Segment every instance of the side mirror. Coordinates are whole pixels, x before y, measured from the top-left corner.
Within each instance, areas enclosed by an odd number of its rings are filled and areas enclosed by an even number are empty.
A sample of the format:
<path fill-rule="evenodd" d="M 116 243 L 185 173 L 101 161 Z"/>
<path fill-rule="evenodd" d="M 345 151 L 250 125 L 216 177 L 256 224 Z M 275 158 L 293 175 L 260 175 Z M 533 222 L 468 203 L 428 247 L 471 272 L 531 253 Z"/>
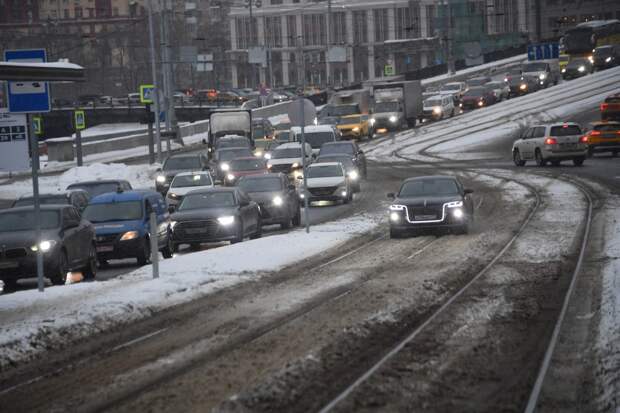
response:
<path fill-rule="evenodd" d="M 392 200 L 395 199 L 395 194 L 393 193 L 388 193 L 387 196 L 387 198 Z"/>
<path fill-rule="evenodd" d="M 302 177 L 304 176 L 301 175 L 297 176 L 298 181 L 299 180 L 302 180 L 304 178 Z"/>
<path fill-rule="evenodd" d="M 296 190 L 296 189 L 295 185 L 291 184 L 289 184 L 287 188 L 290 190 Z"/>
<path fill-rule="evenodd" d="M 464 189 L 464 193 L 465 195 L 474 193 L 475 192 L 471 189 Z"/>
<path fill-rule="evenodd" d="M 170 214 L 174 213 L 176 208 L 175 207 L 174 205 L 169 205 L 168 207 L 168 211 Z"/>

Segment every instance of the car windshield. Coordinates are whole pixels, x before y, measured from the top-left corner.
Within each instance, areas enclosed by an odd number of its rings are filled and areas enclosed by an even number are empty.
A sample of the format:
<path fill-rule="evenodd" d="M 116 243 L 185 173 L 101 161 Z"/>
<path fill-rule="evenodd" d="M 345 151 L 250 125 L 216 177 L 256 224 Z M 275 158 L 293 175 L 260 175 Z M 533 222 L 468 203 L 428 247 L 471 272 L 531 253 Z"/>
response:
<path fill-rule="evenodd" d="M 255 139 L 259 139 L 264 137 L 265 135 L 265 130 L 263 126 L 261 125 L 259 126 L 254 126 L 253 129 L 253 136 Z"/>
<path fill-rule="evenodd" d="M 460 90 L 460 85 L 458 84 L 446 84 L 441 87 L 440 91 L 456 91 Z"/>
<path fill-rule="evenodd" d="M 340 122 L 340 118 L 332 116 L 327 116 L 327 117 L 320 118 L 318 123 L 321 125 L 336 125 Z"/>
<path fill-rule="evenodd" d="M 441 99 L 437 98 L 435 99 L 428 99 L 424 102 L 424 106 L 441 106 L 442 102 Z"/>
<path fill-rule="evenodd" d="M 201 164 L 198 156 L 193 156 L 191 157 L 172 157 L 167 159 L 164 164 L 162 169 L 165 171 L 171 170 L 194 169 L 201 169 Z"/>
<path fill-rule="evenodd" d="M 316 164 L 308 168 L 308 178 L 316 178 L 335 177 L 339 177 L 343 176 L 342 168 L 338 165 L 330 165 Z"/>
<path fill-rule="evenodd" d="M 278 142 L 288 142 L 290 139 L 290 132 L 288 131 L 283 131 L 276 133 L 275 138 Z"/>
<path fill-rule="evenodd" d="M 608 46 L 606 47 L 600 47 L 595 49 L 593 53 L 594 56 L 597 57 L 601 57 L 610 56 L 612 53 L 612 47 Z"/>
<path fill-rule="evenodd" d="M 359 114 L 360 112 L 359 107 L 356 105 L 336 105 L 329 108 L 329 115 L 334 116 L 344 116 L 348 115 Z"/>
<path fill-rule="evenodd" d="M 560 137 L 563 136 L 568 136 L 579 135 L 581 134 L 581 130 L 579 126 L 575 125 L 564 125 L 562 126 L 557 126 L 551 127 L 550 134 L 552 136 Z"/>
<path fill-rule="evenodd" d="M 177 175 L 173 180 L 171 184 L 172 188 L 194 187 L 207 186 L 212 186 L 213 183 L 209 175 L 205 174 L 195 174 L 193 175 Z"/>
<path fill-rule="evenodd" d="M 69 198 L 63 195 L 59 195 L 47 196 L 43 195 L 39 197 L 40 204 L 44 205 L 59 204 L 69 204 Z M 29 197 L 27 198 L 22 198 L 16 201 L 13 207 L 32 206 L 34 205 L 34 198 Z"/>
<path fill-rule="evenodd" d="M 266 169 L 266 162 L 262 159 L 255 158 L 251 159 L 237 159 L 230 162 L 230 166 L 231 170 L 240 171 L 246 171 Z"/>
<path fill-rule="evenodd" d="M 242 157 L 246 157 L 253 156 L 249 148 L 238 148 L 236 149 L 231 149 L 216 151 L 216 159 L 220 161 L 229 161 L 236 158 Z"/>
<path fill-rule="evenodd" d="M 605 132 L 610 131 L 620 131 L 620 124 L 601 124 L 593 126 L 593 130 Z"/>
<path fill-rule="evenodd" d="M 400 197 L 411 197 L 432 196 L 455 195 L 459 194 L 458 187 L 455 181 L 451 179 L 440 178 L 438 179 L 426 179 L 409 181 L 404 183 L 401 188 L 399 194 Z"/>
<path fill-rule="evenodd" d="M 28 210 L 26 211 L 13 211 L 0 213 L 0 232 L 7 232 L 33 230 L 35 229 L 35 217 L 34 210 Z M 48 211 L 42 210 L 40 213 L 40 227 L 44 230 L 58 228 L 60 223 L 59 212 L 57 211 Z"/>
<path fill-rule="evenodd" d="M 533 62 L 531 63 L 527 63 L 523 65 L 523 72 L 530 72 L 545 71 L 547 67 L 547 63 L 539 63 Z"/>
<path fill-rule="evenodd" d="M 475 89 L 471 89 L 466 92 L 464 96 L 469 97 L 476 97 L 483 96 L 485 92 L 485 89 L 481 88 L 477 88 Z"/>
<path fill-rule="evenodd" d="M 206 193 L 192 194 L 186 196 L 183 200 L 178 209 L 180 211 L 208 208 L 220 208 L 231 207 L 235 205 L 234 197 L 232 192 L 210 192 Z"/>
<path fill-rule="evenodd" d="M 308 144 L 310 144 L 313 149 L 319 149 L 324 143 L 331 142 L 335 141 L 335 136 L 333 132 L 305 132 L 305 139 Z M 301 139 L 301 134 L 297 134 L 297 140 L 300 141 Z"/>
<path fill-rule="evenodd" d="M 343 154 L 341 153 L 353 155 L 355 152 L 354 146 L 346 142 L 344 143 L 326 144 L 321 147 L 320 153 L 321 155 L 328 154 Z"/>
<path fill-rule="evenodd" d="M 238 137 L 236 138 L 222 138 L 218 139 L 217 144 L 217 148 L 221 148 L 242 147 L 250 147 L 250 143 L 248 139 L 244 137 Z"/>
<path fill-rule="evenodd" d="M 238 186 L 243 190 L 248 193 L 255 192 L 269 192 L 280 191 L 282 190 L 280 178 L 276 177 L 269 177 L 265 178 L 258 179 L 254 178 L 243 178 L 239 181 Z"/>
<path fill-rule="evenodd" d="M 353 116 L 355 117 L 351 117 L 341 118 L 339 123 L 342 124 L 357 124 L 362 122 L 361 116 Z"/>
<path fill-rule="evenodd" d="M 349 156 L 343 155 L 328 155 L 324 156 L 320 156 L 316 159 L 315 163 L 325 163 L 340 162 L 346 169 L 350 169 L 354 167 L 353 161 Z"/>
<path fill-rule="evenodd" d="M 396 112 L 399 110 L 399 103 L 397 102 L 391 101 L 393 102 L 379 102 L 375 103 L 374 109 L 375 113 Z"/>
<path fill-rule="evenodd" d="M 79 184 L 70 185 L 67 189 L 80 189 L 84 190 L 89 193 L 90 196 L 93 197 L 106 193 L 112 192 L 116 192 L 120 184 L 113 182 L 108 183 Z"/>
<path fill-rule="evenodd" d="M 587 64 L 587 60 L 583 59 L 574 59 L 568 62 L 567 67 L 573 68 L 574 67 L 584 66 Z"/>
<path fill-rule="evenodd" d="M 278 159 L 297 158 L 301 158 L 301 147 L 297 147 L 295 148 L 279 148 L 275 149 L 272 153 L 272 159 Z"/>
<path fill-rule="evenodd" d="M 125 202 L 115 202 L 105 203 L 89 204 L 86 208 L 83 213 L 84 218 L 94 223 L 112 221 L 137 220 L 143 218 L 143 213 L 142 202 L 138 201 L 129 201 Z"/>

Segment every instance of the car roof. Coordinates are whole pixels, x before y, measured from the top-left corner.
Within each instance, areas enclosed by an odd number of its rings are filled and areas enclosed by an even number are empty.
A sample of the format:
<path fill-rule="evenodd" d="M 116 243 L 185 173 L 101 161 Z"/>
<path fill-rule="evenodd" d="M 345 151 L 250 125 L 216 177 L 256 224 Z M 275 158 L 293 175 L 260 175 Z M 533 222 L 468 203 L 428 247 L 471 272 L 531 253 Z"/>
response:
<path fill-rule="evenodd" d="M 589 123 L 594 126 L 605 125 L 607 125 L 620 126 L 620 121 L 597 121 Z"/>
<path fill-rule="evenodd" d="M 181 154 L 175 154 L 168 156 L 166 160 L 173 158 L 188 158 L 195 157 L 201 155 L 200 153 L 183 153 Z"/>
<path fill-rule="evenodd" d="M 51 193 L 42 193 L 38 195 L 41 197 L 55 197 L 59 196 L 70 197 L 71 195 L 72 194 L 77 193 L 81 193 L 88 194 L 88 192 L 82 189 L 72 189 L 74 190 L 57 191 L 59 192 Z M 23 195 L 19 197 L 20 200 L 27 199 L 31 199 L 35 197 L 32 195 Z"/>
<path fill-rule="evenodd" d="M 132 191 L 115 192 L 111 192 L 102 194 L 95 197 L 91 199 L 90 204 L 101 204 L 117 202 L 140 201 L 144 199 L 145 197 L 155 195 L 159 195 L 159 193 L 149 190 L 130 190 Z"/>
<path fill-rule="evenodd" d="M 175 175 L 175 179 L 176 177 L 185 176 L 204 175 L 210 175 L 209 171 L 196 171 L 194 172 L 182 172 Z"/>
<path fill-rule="evenodd" d="M 122 179 L 107 179 L 105 180 L 98 180 L 82 181 L 73 183 L 67 186 L 67 189 L 71 189 L 71 187 L 79 185 L 90 185 L 99 184 L 120 183 L 130 183 L 126 180 Z"/>
<path fill-rule="evenodd" d="M 283 149 L 296 148 L 301 148 L 301 143 L 299 142 L 287 142 L 289 143 L 284 143 L 278 146 L 275 150 Z M 305 144 L 308 145 L 308 143 Z"/>
<path fill-rule="evenodd" d="M 71 205 L 67 204 L 45 204 L 40 206 L 41 211 L 60 210 L 66 208 L 75 208 Z M 0 214 L 11 212 L 22 211 L 33 210 L 35 206 L 31 205 L 32 206 L 24 206 L 11 208 L 0 210 Z"/>
<path fill-rule="evenodd" d="M 346 140 L 342 141 L 336 141 L 323 143 L 322 146 L 328 146 L 345 145 L 354 146 L 355 144 L 354 142 Z"/>
<path fill-rule="evenodd" d="M 232 159 L 230 162 L 242 160 L 264 160 L 264 159 L 256 157 L 257 156 L 243 156 L 245 157 L 240 157 Z"/>
<path fill-rule="evenodd" d="M 420 180 L 441 179 L 450 179 L 456 181 L 457 181 L 457 178 L 453 176 L 447 175 L 429 175 L 427 176 L 422 176 L 410 177 L 404 180 L 403 183 L 406 182 L 416 181 Z"/>
<path fill-rule="evenodd" d="M 441 100 L 445 98 L 447 96 L 438 94 L 437 95 L 433 95 L 429 96 L 423 100 L 429 100 L 436 99 Z"/>
<path fill-rule="evenodd" d="M 276 178 L 280 179 L 286 176 L 285 174 L 281 173 L 270 173 L 268 174 L 263 174 L 249 175 L 241 177 L 240 179 L 244 180 L 248 180 L 253 179 L 251 180 L 270 179 Z"/>
<path fill-rule="evenodd" d="M 239 189 L 235 187 L 229 187 L 215 186 L 217 187 L 203 188 L 195 190 L 194 190 L 188 193 L 189 194 L 214 193 L 212 192 L 224 192 L 233 193 L 235 192 Z"/>
<path fill-rule="evenodd" d="M 247 146 L 243 146 L 241 147 L 232 147 L 220 148 L 215 151 L 217 152 L 233 151 L 240 150 L 250 150 Z"/>
<path fill-rule="evenodd" d="M 557 122 L 553 123 L 540 124 L 532 126 L 533 127 L 546 127 L 565 126 L 563 125 L 572 126 L 581 126 L 577 123 L 573 122 Z"/>
<path fill-rule="evenodd" d="M 343 165 L 339 162 L 322 162 L 320 163 L 314 163 L 309 165 L 308 168 L 316 167 L 321 166 L 321 167 L 328 166 L 341 166 Z"/>

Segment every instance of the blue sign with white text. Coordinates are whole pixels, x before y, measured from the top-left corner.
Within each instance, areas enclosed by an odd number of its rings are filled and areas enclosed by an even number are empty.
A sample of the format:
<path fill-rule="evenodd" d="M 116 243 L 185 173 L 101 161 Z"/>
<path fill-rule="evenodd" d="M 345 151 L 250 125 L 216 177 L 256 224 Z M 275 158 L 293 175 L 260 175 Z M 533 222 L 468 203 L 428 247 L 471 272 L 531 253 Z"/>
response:
<path fill-rule="evenodd" d="M 49 86 L 47 82 L 12 81 L 8 83 L 8 102 L 9 112 L 16 113 L 27 113 L 50 112 L 50 99 Z M 45 49 L 34 49 L 30 50 L 8 50 L 4 52 L 5 62 L 28 63 L 42 63 L 46 62 L 46 54 Z"/>
<path fill-rule="evenodd" d="M 551 59 L 555 59 L 559 58 L 559 43 L 547 43 L 545 44 L 540 44 L 528 45 L 527 52 L 529 62 L 530 61 L 536 60 Z"/>

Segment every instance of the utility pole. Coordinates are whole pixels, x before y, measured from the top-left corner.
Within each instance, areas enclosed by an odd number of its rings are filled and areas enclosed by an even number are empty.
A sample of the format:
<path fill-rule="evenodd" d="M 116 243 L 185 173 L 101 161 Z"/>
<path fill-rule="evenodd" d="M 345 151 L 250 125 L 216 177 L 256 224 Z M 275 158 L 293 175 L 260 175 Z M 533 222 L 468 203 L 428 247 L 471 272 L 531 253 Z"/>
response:
<path fill-rule="evenodd" d="M 453 41 L 452 18 L 452 10 L 450 0 L 444 0 L 443 4 L 444 8 L 443 25 L 443 31 L 444 47 L 444 51 L 448 73 L 451 75 L 455 73 L 455 65 L 453 53 Z"/>
<path fill-rule="evenodd" d="M 153 0 L 149 0 L 148 5 L 149 33 L 149 43 L 151 66 L 152 76 L 152 80 L 154 87 L 154 94 L 155 120 L 156 128 L 155 139 L 157 151 L 157 162 L 161 164 L 162 158 L 161 133 L 161 129 L 159 116 L 161 112 L 159 98 L 160 94 L 158 76 L 156 66 L 156 58 L 154 34 L 153 26 L 152 5 Z"/>
<path fill-rule="evenodd" d="M 170 25 L 169 18 L 169 6 L 169 0 L 162 0 L 163 4 L 160 21 L 161 40 L 163 48 L 163 63 L 162 67 L 163 73 L 166 111 L 166 129 L 173 132 L 176 128 L 175 104 L 173 96 L 174 86 L 173 68 L 169 29 Z M 169 153 L 171 149 L 168 137 L 167 146 L 167 150 Z"/>
<path fill-rule="evenodd" d="M 326 81 L 328 87 L 331 85 L 332 81 L 331 67 L 331 63 L 329 60 L 329 50 L 332 43 L 332 0 L 328 0 L 327 11 L 327 45 L 326 60 L 325 58 L 326 64 L 326 72 L 327 76 Z"/>

